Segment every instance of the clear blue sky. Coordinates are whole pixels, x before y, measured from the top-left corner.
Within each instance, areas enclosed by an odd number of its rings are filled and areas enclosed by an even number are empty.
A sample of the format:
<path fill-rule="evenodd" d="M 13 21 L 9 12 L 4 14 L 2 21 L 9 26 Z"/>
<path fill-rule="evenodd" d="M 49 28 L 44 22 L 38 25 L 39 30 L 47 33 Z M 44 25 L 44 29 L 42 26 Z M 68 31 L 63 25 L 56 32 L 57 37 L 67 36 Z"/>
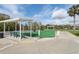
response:
<path fill-rule="evenodd" d="M 14 4 L 14 5 L 13 4 L 12 5 L 10 4 L 9 5 L 4 4 L 0 5 L 0 13 L 4 13 L 4 14 L 7 14 L 10 15 L 12 18 L 18 18 L 18 17 L 31 17 L 31 18 L 34 18 L 35 21 L 38 21 L 38 20 L 41 21 L 43 23 L 47 24 L 47 23 L 55 22 L 55 23 L 62 23 L 62 22 L 65 22 L 66 19 L 67 17 L 66 16 L 68 14 L 66 13 L 69 7 L 73 6 L 69 4 Z M 64 19 L 64 21 L 59 22 L 60 19 L 59 18 Z M 66 18 L 65 18 L 66 17 Z"/>

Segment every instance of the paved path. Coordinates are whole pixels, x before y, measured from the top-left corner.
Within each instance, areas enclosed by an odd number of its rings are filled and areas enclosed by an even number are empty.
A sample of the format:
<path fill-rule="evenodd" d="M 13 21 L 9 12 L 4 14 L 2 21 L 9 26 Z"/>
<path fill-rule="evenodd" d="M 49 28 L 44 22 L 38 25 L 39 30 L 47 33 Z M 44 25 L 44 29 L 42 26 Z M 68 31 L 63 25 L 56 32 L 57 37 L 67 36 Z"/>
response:
<path fill-rule="evenodd" d="M 46 54 L 44 53 L 49 54 L 53 54 L 51 53 L 58 54 L 64 54 L 62 53 L 68 54 L 79 53 L 79 37 L 77 37 L 67 32 L 62 31 L 61 33 L 60 31 L 60 35 L 59 35 L 53 40 L 54 39 L 44 41 L 40 41 L 32 40 L 29 41 L 27 40 L 20 42 L 16 45 L 12 47 L 10 47 L 2 51 L 0 51 L 0 53 L 13 53 L 16 54 L 14 53 L 19 54 L 23 53 L 28 54 L 33 54 L 31 53 L 36 54 Z"/>

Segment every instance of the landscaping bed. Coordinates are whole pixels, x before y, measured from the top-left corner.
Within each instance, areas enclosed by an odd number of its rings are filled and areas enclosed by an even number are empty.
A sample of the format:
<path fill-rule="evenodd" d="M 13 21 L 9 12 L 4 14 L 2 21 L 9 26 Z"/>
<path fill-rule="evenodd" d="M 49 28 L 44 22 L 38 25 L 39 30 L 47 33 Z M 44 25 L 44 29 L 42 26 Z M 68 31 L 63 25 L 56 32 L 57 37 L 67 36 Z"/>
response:
<path fill-rule="evenodd" d="M 68 30 L 69 32 L 77 36 L 79 36 L 79 30 Z"/>

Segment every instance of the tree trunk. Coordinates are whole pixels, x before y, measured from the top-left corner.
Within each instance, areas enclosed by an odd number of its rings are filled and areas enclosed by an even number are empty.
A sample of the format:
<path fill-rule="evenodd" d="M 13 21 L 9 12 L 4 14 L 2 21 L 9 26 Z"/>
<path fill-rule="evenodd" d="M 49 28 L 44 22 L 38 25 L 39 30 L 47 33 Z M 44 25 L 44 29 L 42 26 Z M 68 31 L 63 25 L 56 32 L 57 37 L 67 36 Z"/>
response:
<path fill-rule="evenodd" d="M 73 29 L 74 31 L 76 29 L 75 18 L 75 14 L 74 17 Z"/>

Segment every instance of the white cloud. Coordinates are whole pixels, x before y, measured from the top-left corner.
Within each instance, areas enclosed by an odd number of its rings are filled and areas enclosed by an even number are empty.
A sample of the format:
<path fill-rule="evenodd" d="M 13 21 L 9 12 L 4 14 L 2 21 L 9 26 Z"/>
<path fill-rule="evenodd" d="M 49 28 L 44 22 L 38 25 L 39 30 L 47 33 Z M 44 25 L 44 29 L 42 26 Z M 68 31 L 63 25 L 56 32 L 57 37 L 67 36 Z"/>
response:
<path fill-rule="evenodd" d="M 48 5 L 44 7 L 43 10 L 38 14 L 36 14 L 32 17 L 37 20 L 34 20 L 36 21 L 40 20 L 38 21 L 42 21 L 43 24 L 55 24 L 59 25 L 62 24 L 60 25 L 65 24 L 73 24 L 73 17 L 70 17 L 67 13 L 67 9 L 66 11 L 67 7 L 66 9 L 64 8 L 55 7 L 54 9 L 50 9 L 52 8 L 48 6 L 50 5 Z M 77 14 L 76 19 L 76 24 L 79 24 L 79 16 Z M 47 16 L 46 17 L 48 16 L 50 17 L 48 18 L 50 19 L 44 19 L 43 17 Z M 70 7 L 69 5 L 68 8 Z M 48 15 L 52 15 L 50 16 Z"/>
<path fill-rule="evenodd" d="M 17 5 L 9 4 L 11 5 L 7 4 L 4 4 L 6 5 L 2 5 L 3 9 L 1 7 L 0 12 L 1 13 L 2 13 L 10 15 L 10 16 L 15 18 L 20 17 L 24 17 L 24 13 L 19 11 L 19 7 Z"/>
<path fill-rule="evenodd" d="M 51 16 L 50 18 L 51 12 L 51 6 L 49 5 L 45 5 L 42 10 L 43 11 L 41 11 L 37 14 L 36 14 L 32 17 L 35 21 L 39 22 L 38 21 L 45 25 L 46 24 L 51 23 L 51 18 L 50 20 Z"/>
<path fill-rule="evenodd" d="M 62 8 L 57 8 L 57 7 L 53 10 L 52 14 L 52 18 L 55 19 L 63 19 L 67 17 L 68 16 L 67 12 L 68 11 Z"/>
<path fill-rule="evenodd" d="M 51 13 L 51 9 L 53 8 L 49 5 L 45 5 L 40 13 L 41 15 L 45 16 L 49 16 Z"/>
<path fill-rule="evenodd" d="M 10 15 L 10 12 L 3 9 L 0 9 L 0 13 L 1 13 L 5 14 Z"/>
<path fill-rule="evenodd" d="M 72 18 L 68 16 L 67 12 L 68 11 L 62 8 L 56 7 L 53 9 L 52 10 L 50 6 L 50 8 L 47 6 L 45 6 L 42 11 L 38 14 L 36 14 L 32 17 L 36 20 L 34 21 L 38 21 L 38 20 L 42 22 L 44 24 L 59 24 L 57 25 L 62 24 L 68 24 L 71 19 L 72 21 Z M 49 19 L 45 19 L 45 18 L 49 16 Z M 51 16 L 52 16 L 52 17 L 51 18 Z M 63 20 L 60 20 L 61 19 Z"/>
<path fill-rule="evenodd" d="M 35 19 L 35 21 L 39 21 L 42 22 L 43 24 L 58 24 L 59 25 L 59 24 L 73 24 L 73 23 L 70 23 L 70 21 L 73 21 L 73 18 L 69 16 L 68 17 L 67 10 L 66 9 L 60 8 L 59 7 L 56 7 L 55 8 L 51 10 L 51 8 L 45 7 L 43 9 L 39 14 L 36 14 L 33 17 Z M 49 16 L 49 19 L 44 19 Z M 63 19 L 61 20 L 61 19 Z M 50 16 L 49 15 L 50 15 Z M 52 17 L 51 16 L 52 16 Z"/>
<path fill-rule="evenodd" d="M 67 10 L 62 8 L 55 7 L 52 11 L 52 13 L 51 17 L 53 21 L 53 23 L 58 25 L 61 24 L 61 25 L 64 24 L 72 24 L 69 22 L 73 20 L 72 16 L 71 18 L 67 13 Z"/>

